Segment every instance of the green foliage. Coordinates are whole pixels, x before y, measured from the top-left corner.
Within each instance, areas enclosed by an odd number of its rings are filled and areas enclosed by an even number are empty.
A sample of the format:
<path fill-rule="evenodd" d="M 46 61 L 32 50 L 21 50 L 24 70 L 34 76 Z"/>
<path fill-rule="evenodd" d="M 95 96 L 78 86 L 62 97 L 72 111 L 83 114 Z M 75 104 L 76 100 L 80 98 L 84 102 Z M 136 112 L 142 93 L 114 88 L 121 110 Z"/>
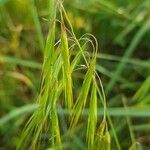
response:
<path fill-rule="evenodd" d="M 38 97 L 38 103 L 39 107 L 33 114 L 29 120 L 23 132 L 20 143 L 17 149 L 25 149 L 31 145 L 32 149 L 40 149 L 43 147 L 58 149 L 62 149 L 63 145 L 61 141 L 61 134 L 57 109 L 58 103 L 62 103 L 69 112 L 73 107 L 72 113 L 69 120 L 71 119 L 70 124 L 70 128 L 67 130 L 71 130 L 75 128 L 81 115 L 83 109 L 84 109 L 87 102 L 88 96 L 90 92 L 90 88 L 91 84 L 93 84 L 92 88 L 90 104 L 91 111 L 89 115 L 90 117 L 88 121 L 87 133 L 88 145 L 88 149 L 90 149 L 92 145 L 90 145 L 90 139 L 91 135 L 94 143 L 94 136 L 96 132 L 97 119 L 94 119 L 94 127 L 93 124 L 92 110 L 97 109 L 97 96 L 96 92 L 98 87 L 96 83 L 95 72 L 96 54 L 91 58 L 89 62 L 87 61 L 83 50 L 73 31 L 71 24 L 68 20 L 67 14 L 66 14 L 65 10 L 60 2 L 54 5 L 59 5 L 61 19 L 60 24 L 61 28 L 60 32 L 61 36 L 60 38 L 60 42 L 56 50 L 55 41 L 56 17 L 56 13 L 52 14 L 55 16 L 51 16 L 52 20 L 51 26 L 47 40 L 46 45 L 44 57 L 43 70 L 43 76 L 40 94 Z M 80 92 L 74 105 L 73 100 L 74 95 L 73 88 L 72 79 L 74 68 L 81 62 L 82 58 L 78 62 L 79 55 L 82 55 L 85 60 L 87 64 L 86 68 L 87 70 L 85 74 L 84 80 L 81 86 Z M 72 35 L 75 42 L 74 44 L 79 47 L 79 51 L 71 63 L 71 53 L 68 41 L 67 32 L 64 20 L 63 13 L 71 28 Z M 42 133 L 44 132 L 49 133 L 49 138 L 50 142 L 48 145 L 42 142 Z M 93 117 L 97 117 L 97 113 L 95 113 Z M 32 135 L 33 138 L 30 143 L 30 139 Z M 61 50 L 57 53 L 57 49 Z M 61 94 L 64 97 L 60 98 Z M 90 134 L 92 129 L 92 135 Z M 106 138 L 104 135 L 104 139 Z"/>
<path fill-rule="evenodd" d="M 123 149 L 136 150 L 144 149 L 149 150 L 150 112 L 150 53 L 149 48 L 150 34 L 150 0 L 118 0 L 114 1 L 110 0 L 41 0 L 0 0 L 0 140 L 0 149 L 31 149 L 82 149 L 93 149 L 107 150 L 112 149 L 119 150 Z"/>

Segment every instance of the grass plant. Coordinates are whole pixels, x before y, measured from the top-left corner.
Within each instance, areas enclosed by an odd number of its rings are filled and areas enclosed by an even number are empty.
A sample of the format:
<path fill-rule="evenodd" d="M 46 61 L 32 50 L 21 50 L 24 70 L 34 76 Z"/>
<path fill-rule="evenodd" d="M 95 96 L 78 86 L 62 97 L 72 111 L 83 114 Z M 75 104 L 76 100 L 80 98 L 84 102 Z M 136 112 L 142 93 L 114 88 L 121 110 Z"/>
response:
<path fill-rule="evenodd" d="M 69 132 L 70 136 L 72 136 L 70 130 L 74 129 L 79 121 L 82 112 L 86 105 L 90 107 L 86 134 L 87 144 L 87 149 L 97 149 L 97 146 L 105 150 L 110 150 L 110 138 L 107 126 L 106 117 L 105 112 L 102 124 L 102 126 L 99 120 L 100 126 L 97 131 L 97 126 L 98 122 L 97 117 L 97 104 L 98 96 L 97 91 L 99 91 L 99 97 L 104 105 L 104 113 L 106 110 L 106 101 L 104 97 L 104 90 L 100 90 L 96 79 L 97 75 L 95 67 L 96 63 L 97 45 L 93 51 L 93 56 L 87 60 L 85 53 L 86 53 L 86 50 L 82 48 L 82 44 L 80 42 L 76 37 L 66 12 L 61 1 L 51 1 L 55 14 L 54 12 L 51 16 L 50 30 L 48 36 L 44 52 L 44 58 L 41 88 L 40 93 L 38 97 L 38 107 L 29 120 L 24 130 L 18 149 L 26 149 L 30 145 L 32 149 L 50 148 L 55 149 L 63 149 L 63 146 L 61 137 L 65 133 L 61 133 L 59 122 L 59 117 L 57 109 L 59 103 L 63 105 L 61 106 L 72 113 L 66 119 Z M 75 99 L 74 91 L 73 86 L 73 75 L 81 64 L 81 65 L 85 60 L 85 67 L 80 69 L 84 69 L 85 73 L 84 79 L 79 93 L 77 98 Z M 55 43 L 56 23 L 56 19 L 58 14 L 60 14 L 60 39 L 57 45 Z M 44 131 L 49 138 L 48 143 L 48 148 L 45 141 L 43 143 L 42 135 Z M 71 29 L 70 33 L 72 37 L 68 37 L 68 30 L 65 24 L 68 24 L 70 29 Z M 77 54 L 72 58 L 72 51 L 77 51 Z M 72 38 L 73 43 L 69 42 L 69 38 Z M 88 94 L 92 95 L 90 99 L 88 99 Z M 72 49 L 70 43 L 74 45 Z M 101 81 L 100 82 L 101 89 L 102 87 L 103 89 Z M 86 39 L 83 44 L 86 44 Z M 32 141 L 29 140 L 32 136 Z"/>
<path fill-rule="evenodd" d="M 60 149 L 83 150 L 87 149 L 90 150 L 149 150 L 150 144 L 150 93 L 150 53 L 149 49 L 150 33 L 150 0 L 128 0 L 124 1 L 120 0 L 113 1 L 103 0 L 41 0 L 12 0 L 0 0 L 0 149 L 5 150 L 23 149 L 44 150 Z"/>

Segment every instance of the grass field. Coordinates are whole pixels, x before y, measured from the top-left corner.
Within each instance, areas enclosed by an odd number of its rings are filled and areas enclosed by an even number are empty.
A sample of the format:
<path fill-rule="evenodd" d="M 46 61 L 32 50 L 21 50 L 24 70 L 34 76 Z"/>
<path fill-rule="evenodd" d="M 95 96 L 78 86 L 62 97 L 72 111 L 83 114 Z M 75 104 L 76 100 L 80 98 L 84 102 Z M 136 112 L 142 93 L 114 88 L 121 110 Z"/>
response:
<path fill-rule="evenodd" d="M 0 0 L 0 150 L 12 150 L 16 149 L 21 150 L 50 150 L 54 149 L 73 150 L 149 150 L 150 148 L 150 0 L 128 0 L 124 1 L 120 0 L 58 0 Z"/>

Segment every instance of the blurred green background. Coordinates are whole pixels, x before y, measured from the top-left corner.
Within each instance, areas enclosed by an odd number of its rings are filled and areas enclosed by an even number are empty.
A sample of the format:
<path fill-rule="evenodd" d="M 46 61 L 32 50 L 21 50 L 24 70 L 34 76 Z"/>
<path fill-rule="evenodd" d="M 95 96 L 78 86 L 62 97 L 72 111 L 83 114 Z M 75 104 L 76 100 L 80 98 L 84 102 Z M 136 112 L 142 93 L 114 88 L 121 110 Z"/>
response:
<path fill-rule="evenodd" d="M 108 111 L 110 108 L 110 114 L 121 148 L 125 150 L 129 148 L 132 144 L 134 140 L 139 143 L 139 149 L 148 150 L 150 149 L 150 0 L 76 0 L 65 0 L 64 5 L 67 11 L 70 20 L 75 30 L 76 35 L 79 39 L 84 33 L 90 33 L 94 35 L 98 42 L 99 46 L 97 58 L 97 64 L 96 68 L 102 80 L 107 98 Z M 0 0 L 0 118 L 0 150 L 9 150 L 14 149 L 18 143 L 20 134 L 32 109 L 29 104 L 33 104 L 38 94 L 40 85 L 41 73 L 41 69 L 43 58 L 43 51 L 44 45 L 49 29 L 49 0 Z M 84 149 L 84 141 L 77 136 L 78 144 L 74 142 L 73 149 Z M 111 144 L 111 150 L 117 150 L 113 134 L 111 133 L 112 137 Z M 112 132 L 111 127 L 109 132 Z"/>

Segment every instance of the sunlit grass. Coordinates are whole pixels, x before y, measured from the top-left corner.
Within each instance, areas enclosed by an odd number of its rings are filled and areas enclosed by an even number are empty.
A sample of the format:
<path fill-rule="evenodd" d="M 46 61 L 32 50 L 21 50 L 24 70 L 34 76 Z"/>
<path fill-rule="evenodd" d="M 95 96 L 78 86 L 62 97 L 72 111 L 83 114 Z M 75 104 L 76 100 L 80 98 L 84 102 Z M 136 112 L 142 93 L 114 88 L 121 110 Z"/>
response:
<path fill-rule="evenodd" d="M 123 149 L 136 150 L 140 149 L 149 150 L 149 136 L 150 126 L 149 122 L 150 112 L 150 80 L 149 73 L 150 68 L 149 51 L 149 11 L 150 5 L 149 0 L 117 1 L 100 0 L 74 1 L 65 0 L 62 5 L 62 1 L 46 0 L 41 1 L 29 0 L 25 1 L 19 0 L 0 0 L 0 111 L 0 149 L 32 149 L 82 149 L 101 149 L 99 150 L 115 149 L 119 150 Z"/>
<path fill-rule="evenodd" d="M 59 123 L 59 118 L 57 109 L 59 102 L 69 111 L 71 110 L 70 116 L 66 120 L 69 124 L 68 128 L 69 132 L 74 129 L 77 125 L 81 116 L 82 111 L 88 103 L 88 95 L 91 94 L 90 103 L 89 101 L 90 109 L 88 122 L 87 129 L 87 137 L 86 135 L 88 149 L 94 148 L 95 150 L 97 144 L 100 148 L 102 144 L 105 150 L 110 149 L 110 139 L 106 121 L 106 101 L 101 81 L 100 80 L 101 91 L 99 88 L 96 78 L 100 79 L 97 74 L 95 68 L 96 62 L 97 44 L 95 49 L 93 49 L 93 57 L 87 59 L 85 54 L 86 50 L 82 48 L 80 42 L 76 37 L 71 24 L 63 6 L 60 2 L 56 3 L 53 0 L 53 5 L 56 9 L 53 11 L 59 10 L 61 18 L 60 23 L 60 42 L 55 46 L 56 14 L 55 12 L 52 17 L 51 25 L 44 52 L 43 75 L 40 94 L 38 97 L 38 103 L 39 107 L 34 113 L 29 120 L 23 132 L 20 143 L 17 149 L 25 149 L 31 145 L 32 149 L 39 149 L 43 147 L 49 148 L 62 149 L 63 147 L 63 143 L 61 139 L 62 134 L 61 129 Z M 83 59 L 85 62 L 85 68 L 80 68 L 86 71 L 82 85 L 79 93 L 76 99 L 75 98 L 74 91 L 77 89 L 73 89 L 73 76 L 74 72 L 78 71 L 78 67 Z M 101 120 L 97 120 L 97 102 L 98 98 L 97 90 L 104 106 L 104 115 L 103 122 L 104 122 L 102 131 L 97 130 L 97 125 L 98 121 L 101 122 Z M 71 30 L 73 42 L 78 47 L 69 48 L 71 47 L 67 34 L 68 29 L 66 28 L 65 22 L 66 20 Z M 42 142 L 42 133 L 45 132 L 48 134 L 49 140 L 47 144 Z M 77 55 L 73 55 L 73 60 L 71 60 L 71 53 L 77 49 L 78 50 Z M 93 90 L 90 93 L 90 88 Z M 99 137 L 101 139 L 99 142 Z M 59 49 L 59 52 L 56 51 Z M 104 145 L 107 144 L 107 147 Z"/>

